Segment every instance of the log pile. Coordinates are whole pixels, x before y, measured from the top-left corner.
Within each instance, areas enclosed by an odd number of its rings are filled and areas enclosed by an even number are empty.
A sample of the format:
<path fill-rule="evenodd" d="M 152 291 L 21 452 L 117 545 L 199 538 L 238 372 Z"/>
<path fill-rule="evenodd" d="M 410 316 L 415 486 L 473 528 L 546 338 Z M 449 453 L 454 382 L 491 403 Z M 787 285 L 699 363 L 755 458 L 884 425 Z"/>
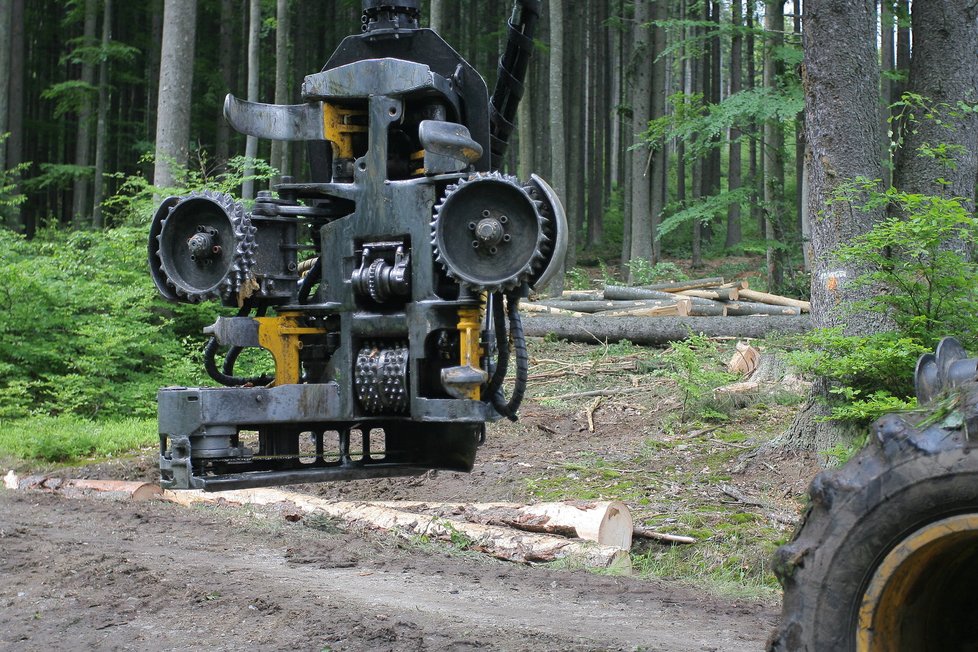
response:
<path fill-rule="evenodd" d="M 606 285 L 603 290 L 564 292 L 560 297 L 521 303 L 526 334 L 532 336 L 554 335 L 571 341 L 604 342 L 626 339 L 637 344 L 659 345 L 686 338 L 692 332 L 714 337 L 758 338 L 773 334 L 801 333 L 809 329 L 810 302 L 777 295 L 750 290 L 746 281 L 726 282 L 721 276 L 686 281 L 637 286 Z"/>

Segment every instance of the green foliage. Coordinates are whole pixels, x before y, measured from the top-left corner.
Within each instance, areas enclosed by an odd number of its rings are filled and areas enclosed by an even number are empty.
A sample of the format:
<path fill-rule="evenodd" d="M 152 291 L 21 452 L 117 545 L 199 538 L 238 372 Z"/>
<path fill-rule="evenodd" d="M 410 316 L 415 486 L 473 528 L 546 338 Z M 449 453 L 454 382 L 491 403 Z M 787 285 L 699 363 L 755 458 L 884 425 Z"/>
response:
<path fill-rule="evenodd" d="M 570 290 L 586 290 L 591 288 L 591 283 L 590 278 L 585 269 L 575 267 L 567 271 L 565 277 L 565 289 Z"/>
<path fill-rule="evenodd" d="M 198 367 L 192 359 L 202 327 L 213 320 L 212 306 L 171 306 L 158 299 L 146 269 L 146 230 L 125 228 L 99 232 L 42 232 L 33 240 L 0 229 L 0 418 L 19 418 L 35 415 L 74 415 L 85 418 L 152 417 L 155 413 L 155 394 L 160 384 L 195 384 L 200 381 Z"/>
<path fill-rule="evenodd" d="M 105 201 L 104 205 L 109 215 L 107 219 L 110 224 L 141 226 L 148 225 L 161 197 L 185 194 L 191 191 L 213 190 L 219 192 L 235 195 L 244 181 L 266 182 L 279 172 L 263 160 L 239 156 L 232 158 L 222 171 L 215 170 L 209 161 L 206 152 L 200 151 L 197 155 L 196 167 L 171 166 L 175 180 L 175 186 L 164 188 L 155 186 L 144 175 L 112 175 L 121 182 L 118 193 Z M 153 161 L 153 155 L 147 155 L 139 162 L 150 165 Z"/>
<path fill-rule="evenodd" d="M 680 392 L 681 406 L 680 422 L 685 422 L 689 413 L 696 411 L 700 416 L 713 417 L 723 416 L 711 404 L 713 390 L 734 380 L 735 376 L 724 371 L 719 358 L 719 350 L 717 344 L 705 336 L 692 334 L 685 340 L 673 342 L 663 357 L 666 367 L 663 374 L 675 381 Z"/>
<path fill-rule="evenodd" d="M 687 280 L 688 276 L 675 264 L 667 261 L 662 261 L 653 265 L 647 259 L 631 259 L 626 264 L 629 270 L 629 275 L 633 285 L 647 285 L 665 281 L 680 281 Z"/>
<path fill-rule="evenodd" d="M 0 216 L 2 216 L 4 209 L 18 206 L 24 202 L 26 198 L 18 189 L 18 181 L 22 172 L 29 167 L 30 163 L 22 163 L 11 168 L 4 168 L 0 167 Z M 0 133 L 0 144 L 7 140 L 9 133 Z"/>
<path fill-rule="evenodd" d="M 874 182 L 861 180 L 842 188 L 832 201 L 845 203 L 859 210 L 875 210 L 882 206 L 890 209 L 893 216 L 882 219 L 867 233 L 842 246 L 837 253 L 841 260 L 863 266 L 867 269 L 856 282 L 874 289 L 872 298 L 854 305 L 854 310 L 868 310 L 888 315 L 906 336 L 930 349 L 944 335 L 957 335 L 969 349 L 978 345 L 978 338 L 973 327 L 974 315 L 978 313 L 978 266 L 961 251 L 951 249 L 948 243 L 958 243 L 966 252 L 978 245 L 978 234 L 964 199 L 906 193 L 894 188 L 878 191 Z"/>
<path fill-rule="evenodd" d="M 22 420 L 0 420 L 0 456 L 11 456 L 27 461 L 38 461 L 50 463 L 72 463 L 93 456 L 102 457 L 111 456 L 156 444 L 157 436 L 155 420 L 130 418 L 110 421 L 95 422 L 75 417 L 41 417 Z"/>

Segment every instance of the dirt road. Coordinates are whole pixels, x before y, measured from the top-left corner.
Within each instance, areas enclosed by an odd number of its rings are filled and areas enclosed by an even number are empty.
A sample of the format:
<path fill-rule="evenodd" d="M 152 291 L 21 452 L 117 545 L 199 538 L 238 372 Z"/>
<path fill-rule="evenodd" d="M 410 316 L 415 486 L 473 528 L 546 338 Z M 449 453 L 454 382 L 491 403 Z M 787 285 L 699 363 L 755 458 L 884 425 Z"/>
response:
<path fill-rule="evenodd" d="M 325 522 L 289 523 L 279 516 L 224 507 L 191 509 L 160 503 L 121 503 L 98 498 L 68 499 L 54 495 L 0 491 L 0 650 L 94 649 L 103 650 L 475 650 L 760 650 L 774 622 L 772 604 L 717 600 L 686 588 L 660 583 L 583 572 L 523 567 L 430 544 L 399 545 L 382 536 L 338 531 Z"/>

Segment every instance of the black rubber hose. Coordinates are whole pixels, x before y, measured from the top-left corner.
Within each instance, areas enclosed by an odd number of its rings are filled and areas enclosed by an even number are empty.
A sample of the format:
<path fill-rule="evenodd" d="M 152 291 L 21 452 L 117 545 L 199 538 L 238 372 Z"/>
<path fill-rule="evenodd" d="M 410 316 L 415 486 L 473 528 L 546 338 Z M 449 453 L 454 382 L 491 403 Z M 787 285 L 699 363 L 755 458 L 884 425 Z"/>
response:
<path fill-rule="evenodd" d="M 235 346 L 230 348 L 228 352 L 225 356 L 224 362 L 221 370 L 224 375 L 233 376 L 234 364 L 245 347 Z M 264 317 L 267 312 L 267 306 L 260 306 L 256 313 L 256 317 Z M 246 316 L 250 310 L 243 308 L 239 311 L 238 316 Z"/>
<path fill-rule="evenodd" d="M 211 337 L 204 348 L 204 367 L 210 377 L 217 382 L 227 387 L 238 387 L 250 384 L 255 385 L 266 385 L 274 379 L 265 375 L 249 378 L 241 378 L 223 372 L 217 368 L 216 355 L 219 345 L 216 337 Z M 224 368 L 227 369 L 229 360 L 231 370 L 240 350 L 232 355 L 233 350 L 241 347 L 232 347 L 224 361 Z M 247 316 L 250 312 L 250 308 L 242 308 L 238 313 L 239 317 Z M 264 309 L 259 309 L 260 316 L 264 314 Z"/>
<path fill-rule="evenodd" d="M 313 266 L 301 281 L 297 299 L 299 304 L 304 304 L 308 303 L 310 294 L 312 289 L 319 281 L 322 269 L 322 256 L 319 256 Z"/>
<path fill-rule="evenodd" d="M 498 412 L 512 421 L 517 421 L 517 413 L 524 397 L 528 379 L 528 356 L 519 309 L 519 295 L 514 293 L 507 296 L 506 305 L 506 312 L 509 318 L 509 332 L 513 339 L 516 357 L 516 375 L 513 392 L 510 400 L 506 401 L 501 388 L 494 393 L 489 395 L 492 401 L 493 406 Z M 507 343 L 507 358 L 508 356 L 508 341 Z"/>
<path fill-rule="evenodd" d="M 495 398 L 500 392 L 503 382 L 508 371 L 509 353 L 509 347 L 503 302 L 503 296 L 500 292 L 491 296 L 492 317 L 494 321 L 495 342 L 497 352 L 496 361 L 491 378 L 484 391 L 484 395 L 495 404 Z"/>

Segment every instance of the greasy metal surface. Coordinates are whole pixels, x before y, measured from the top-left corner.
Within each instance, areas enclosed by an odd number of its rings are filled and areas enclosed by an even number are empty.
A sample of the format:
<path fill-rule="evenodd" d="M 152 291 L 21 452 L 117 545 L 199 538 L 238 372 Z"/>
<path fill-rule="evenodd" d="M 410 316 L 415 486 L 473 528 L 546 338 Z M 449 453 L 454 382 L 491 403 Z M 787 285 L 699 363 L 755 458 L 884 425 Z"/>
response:
<path fill-rule="evenodd" d="M 216 299 L 241 309 L 237 318 L 220 318 L 209 330 L 228 351 L 224 366 L 230 370 L 241 347 L 262 346 L 273 353 L 276 380 L 268 387 L 166 388 L 158 394 L 162 481 L 169 487 L 213 489 L 418 473 L 419 468 L 470 470 L 487 422 L 501 417 L 490 402 L 479 400 L 488 362 L 482 349 L 481 298 L 456 281 L 472 265 L 477 278 L 503 261 L 512 268 L 499 286 L 513 287 L 550 269 L 566 231 L 559 203 L 547 185 L 536 178 L 525 186 L 507 177 L 505 194 L 486 192 L 478 199 L 491 216 L 478 219 L 476 238 L 485 246 L 488 262 L 478 259 L 452 267 L 454 278 L 437 265 L 431 236 L 435 204 L 448 187 L 489 168 L 489 104 L 485 81 L 432 30 L 418 29 L 413 3 L 365 3 L 364 33 L 343 40 L 322 71 L 305 77 L 302 88 L 304 104 L 281 106 L 246 102 L 227 96 L 226 117 L 239 132 L 271 139 L 309 141 L 313 182 L 286 180 L 272 192 L 260 191 L 250 216 L 221 200 L 213 222 L 191 224 L 200 234 L 169 234 L 166 218 L 184 199 L 167 199 L 151 229 L 151 271 L 163 295 L 172 300 Z M 162 255 L 153 260 L 159 239 L 172 245 L 166 255 L 175 260 L 177 252 L 217 260 L 213 246 L 224 243 L 225 223 L 238 226 L 237 239 L 246 244 L 243 263 L 234 262 L 218 290 L 173 290 Z M 386 442 L 383 455 L 350 458 L 351 431 L 380 430 Z M 322 451 L 326 432 L 339 433 L 340 451 L 334 461 Z M 319 262 L 311 276 L 300 276 L 300 262 L 317 258 Z M 317 450 L 311 461 L 301 452 L 312 435 Z M 229 373 L 211 376 L 232 386 Z M 257 432 L 258 448 L 244 444 Z"/>
<path fill-rule="evenodd" d="M 970 582 L 960 587 L 962 573 L 973 573 L 978 549 L 978 514 L 971 513 L 949 517 L 923 527 L 899 542 L 877 567 L 863 596 L 859 611 L 856 638 L 856 652 L 920 651 L 934 649 L 947 649 L 938 641 L 942 630 L 934 625 L 953 613 L 955 619 L 974 619 L 974 613 L 968 605 L 974 602 L 974 585 Z"/>

